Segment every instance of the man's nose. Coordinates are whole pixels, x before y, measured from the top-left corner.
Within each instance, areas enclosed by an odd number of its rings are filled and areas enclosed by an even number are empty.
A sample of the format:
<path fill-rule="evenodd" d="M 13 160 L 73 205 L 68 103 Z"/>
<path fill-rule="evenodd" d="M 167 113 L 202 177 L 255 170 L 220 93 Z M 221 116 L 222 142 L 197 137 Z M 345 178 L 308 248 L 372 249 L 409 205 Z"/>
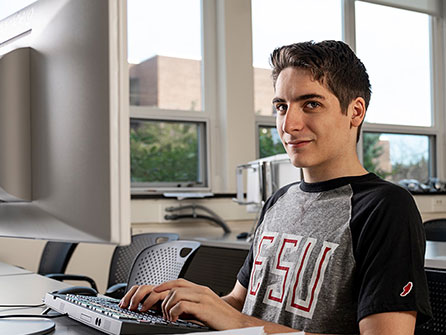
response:
<path fill-rule="evenodd" d="M 288 112 L 287 112 L 283 121 L 282 128 L 283 131 L 290 134 L 296 131 L 299 131 L 303 129 L 304 125 L 304 115 L 302 111 L 298 108 L 290 106 Z"/>

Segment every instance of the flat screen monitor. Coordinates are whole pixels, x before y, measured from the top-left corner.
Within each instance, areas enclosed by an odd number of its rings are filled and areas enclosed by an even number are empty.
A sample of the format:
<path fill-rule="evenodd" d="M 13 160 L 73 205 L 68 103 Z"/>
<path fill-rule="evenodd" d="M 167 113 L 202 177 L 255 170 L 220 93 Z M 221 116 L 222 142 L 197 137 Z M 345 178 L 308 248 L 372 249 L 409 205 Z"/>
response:
<path fill-rule="evenodd" d="M 67 241 L 126 244 L 130 242 L 129 110 L 126 28 L 126 0 L 40 0 L 0 21 L 0 236 Z"/>

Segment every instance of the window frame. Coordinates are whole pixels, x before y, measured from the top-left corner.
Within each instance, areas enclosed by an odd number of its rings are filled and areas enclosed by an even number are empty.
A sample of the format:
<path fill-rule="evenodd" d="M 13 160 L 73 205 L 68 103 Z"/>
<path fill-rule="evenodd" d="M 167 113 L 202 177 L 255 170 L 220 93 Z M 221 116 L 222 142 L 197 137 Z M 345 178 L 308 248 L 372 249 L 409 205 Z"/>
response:
<path fill-rule="evenodd" d="M 443 56 L 444 34 L 442 26 L 443 24 L 441 17 L 441 4 L 437 1 L 426 1 L 424 0 L 414 1 L 409 5 L 399 0 L 344 0 L 344 34 L 343 39 L 356 51 L 355 12 L 355 5 L 356 1 L 364 2 L 427 14 L 429 15 L 430 33 L 429 39 L 430 49 L 430 54 L 431 106 L 431 112 L 432 126 L 411 126 L 392 124 L 372 123 L 364 122 L 361 132 L 385 133 L 396 134 L 419 135 L 429 136 L 430 140 L 429 167 L 429 176 L 436 176 L 443 180 L 446 175 L 444 170 L 445 164 L 445 156 L 443 153 L 445 148 L 444 141 L 445 129 L 440 126 L 444 121 L 444 100 L 441 93 L 444 86 L 444 65 Z M 358 146 L 358 154 L 362 162 L 363 157 L 363 136 L 361 136 Z"/>
<path fill-rule="evenodd" d="M 444 50 L 446 38 L 444 28 L 444 22 L 441 1 L 437 0 L 432 1 L 428 0 L 416 0 L 412 1 L 408 4 L 403 0 L 342 0 L 342 35 L 343 41 L 350 45 L 350 47 L 356 52 L 355 9 L 355 2 L 359 1 L 427 14 L 429 15 L 430 27 L 430 53 L 431 57 L 430 61 L 431 67 L 431 100 L 432 126 L 427 127 L 421 126 L 408 126 L 393 124 L 369 123 L 365 121 L 361 129 L 364 132 L 418 135 L 423 135 L 428 136 L 431 140 L 430 146 L 431 150 L 429 154 L 430 160 L 429 175 L 438 177 L 442 180 L 446 180 L 446 142 L 446 127 L 442 126 L 446 124 L 445 106 L 446 106 L 444 94 L 445 89 L 445 55 Z M 256 157 L 259 158 L 259 126 L 270 126 L 275 124 L 275 116 L 265 116 L 255 115 L 256 133 Z M 359 158 L 362 163 L 363 155 L 363 145 L 361 136 L 357 148 Z"/>
<path fill-rule="evenodd" d="M 204 186 L 187 186 L 185 182 L 177 182 L 173 181 L 168 183 L 146 182 L 148 183 L 131 182 L 131 194 L 135 195 L 159 193 L 172 192 L 209 192 L 212 188 L 212 180 L 210 146 L 210 127 L 212 116 L 208 111 L 213 109 L 209 102 L 212 98 L 213 85 L 209 83 L 215 80 L 215 71 L 212 70 L 215 66 L 212 61 L 212 57 L 208 56 L 215 47 L 208 35 L 204 32 L 209 31 L 213 32 L 215 29 L 209 19 L 207 18 L 212 10 L 206 3 L 206 1 L 200 0 L 201 34 L 201 95 L 202 111 L 191 111 L 159 108 L 154 106 L 132 105 L 129 100 L 130 108 L 130 121 L 134 119 L 140 119 L 170 122 L 168 121 L 195 123 L 199 125 L 200 132 L 202 136 L 199 145 L 199 162 L 200 170 L 199 174 L 203 177 Z"/>
<path fill-rule="evenodd" d="M 192 113 L 202 113 L 200 112 L 193 112 L 173 110 L 162 109 L 154 107 L 144 106 L 130 106 L 130 120 L 142 120 L 164 122 L 178 122 L 193 123 L 198 125 L 200 135 L 199 142 L 199 174 L 203 180 L 203 186 L 188 186 L 186 182 L 131 182 L 131 188 L 132 194 L 144 194 L 148 192 L 192 191 L 199 192 L 207 192 L 210 190 L 209 183 L 210 170 L 209 165 L 209 121 L 208 117 L 189 115 Z"/>
<path fill-rule="evenodd" d="M 244 164 L 259 157 L 259 126 L 275 126 L 275 116 L 255 115 L 254 106 L 254 87 L 252 63 L 252 41 L 251 0 L 224 1 L 210 0 L 201 0 L 202 52 L 202 112 L 174 111 L 166 111 L 140 106 L 130 106 L 131 118 L 136 113 L 145 113 L 147 118 L 157 117 L 162 119 L 206 122 L 206 156 L 208 179 L 208 185 L 204 190 L 219 194 L 234 194 L 236 187 L 235 169 L 237 165 Z M 355 2 L 360 1 L 420 12 L 431 15 L 431 84 L 433 123 L 431 127 L 427 127 L 364 123 L 362 131 L 434 136 L 436 145 L 431 157 L 433 164 L 432 171 L 437 171 L 437 177 L 446 180 L 446 131 L 445 98 L 442 93 L 446 90 L 445 79 L 444 49 L 445 45 L 445 24 L 440 0 L 412 0 L 408 6 L 404 0 L 342 0 L 342 24 L 343 40 L 355 50 Z M 362 135 L 358 145 L 358 155 L 362 160 Z M 158 192 L 167 190 L 159 187 Z M 197 191 L 191 187 L 190 191 Z"/>
<path fill-rule="evenodd" d="M 398 133 L 395 131 L 390 133 L 384 131 L 368 130 L 364 132 L 372 134 L 407 135 L 412 135 L 427 136 L 428 140 L 428 146 L 429 150 L 428 157 L 428 175 L 433 177 L 437 173 L 436 169 L 437 163 L 436 165 L 436 160 L 435 151 L 437 146 L 436 139 L 435 135 L 428 135 L 425 133 L 416 133 L 410 132 L 406 129 Z M 361 137 L 361 143 L 363 140 L 363 134 Z M 420 181 L 424 183 L 424 180 Z"/>

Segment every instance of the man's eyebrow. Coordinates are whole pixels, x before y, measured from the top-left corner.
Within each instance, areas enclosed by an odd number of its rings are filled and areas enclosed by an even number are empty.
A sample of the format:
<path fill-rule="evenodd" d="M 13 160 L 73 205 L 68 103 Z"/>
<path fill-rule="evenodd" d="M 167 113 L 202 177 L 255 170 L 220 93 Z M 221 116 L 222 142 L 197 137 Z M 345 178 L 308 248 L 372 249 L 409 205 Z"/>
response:
<path fill-rule="evenodd" d="M 325 97 L 321 95 L 317 94 L 306 94 L 297 97 L 293 99 L 294 102 L 303 101 L 301 100 L 316 99 L 325 100 Z M 272 104 L 283 102 L 285 102 L 287 101 L 283 99 L 278 97 L 276 97 L 272 99 Z"/>

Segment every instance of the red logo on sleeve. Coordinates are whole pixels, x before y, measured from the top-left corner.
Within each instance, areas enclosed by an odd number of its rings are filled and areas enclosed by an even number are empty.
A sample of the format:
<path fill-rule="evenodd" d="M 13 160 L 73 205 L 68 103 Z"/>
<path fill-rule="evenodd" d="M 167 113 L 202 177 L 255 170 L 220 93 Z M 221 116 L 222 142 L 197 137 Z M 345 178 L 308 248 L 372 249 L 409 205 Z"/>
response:
<path fill-rule="evenodd" d="M 408 282 L 403 288 L 403 292 L 400 293 L 400 296 L 403 297 L 407 296 L 411 291 L 413 287 L 413 283 L 412 282 Z"/>

